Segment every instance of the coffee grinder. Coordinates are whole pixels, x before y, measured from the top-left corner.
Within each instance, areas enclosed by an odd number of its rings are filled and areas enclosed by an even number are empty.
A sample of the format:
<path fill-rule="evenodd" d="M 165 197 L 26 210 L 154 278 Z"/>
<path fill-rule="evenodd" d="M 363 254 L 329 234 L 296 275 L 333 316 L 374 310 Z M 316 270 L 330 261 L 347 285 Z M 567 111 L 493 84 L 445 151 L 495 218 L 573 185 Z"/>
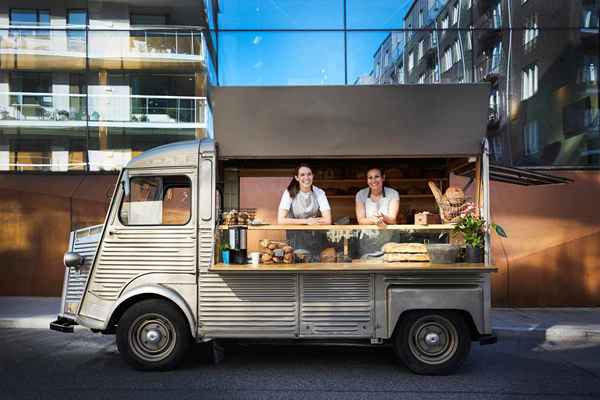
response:
<path fill-rule="evenodd" d="M 229 254 L 230 260 L 229 260 L 231 264 L 247 264 L 247 226 L 229 226 L 229 247 L 230 245 Z"/>

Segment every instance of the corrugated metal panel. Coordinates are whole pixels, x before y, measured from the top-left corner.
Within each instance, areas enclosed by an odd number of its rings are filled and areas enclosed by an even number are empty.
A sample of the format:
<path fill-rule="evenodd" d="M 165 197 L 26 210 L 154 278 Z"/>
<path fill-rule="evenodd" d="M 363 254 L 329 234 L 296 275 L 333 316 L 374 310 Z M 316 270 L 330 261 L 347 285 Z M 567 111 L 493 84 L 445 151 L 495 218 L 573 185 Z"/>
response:
<path fill-rule="evenodd" d="M 384 282 L 389 285 L 414 286 L 468 286 L 473 285 L 477 286 L 484 282 L 485 278 L 483 274 L 479 273 L 458 273 L 458 270 L 451 273 L 436 273 L 418 274 L 414 273 L 405 275 L 401 274 L 395 275 L 384 275 L 383 278 Z"/>
<path fill-rule="evenodd" d="M 100 235 L 102 231 L 103 225 L 99 225 L 81 229 L 75 231 L 75 239 L 72 247 L 70 250 L 84 256 L 85 260 L 82 268 L 78 270 L 70 267 L 66 273 L 68 274 L 65 293 L 65 306 L 64 313 L 68 315 L 73 315 L 82 298 L 86 283 L 93 260 L 95 256 Z"/>
<path fill-rule="evenodd" d="M 199 331 L 203 336 L 222 337 L 297 337 L 297 275 L 292 273 L 259 274 L 223 274 L 201 273 L 199 280 Z"/>
<path fill-rule="evenodd" d="M 372 315 L 373 307 L 373 284 L 370 274 L 301 274 L 301 317 L 300 336 L 331 336 L 370 337 L 373 331 Z"/>
<path fill-rule="evenodd" d="M 203 267 L 207 268 L 210 266 L 213 259 L 214 245 L 214 228 L 200 228 L 198 231 L 199 238 L 198 239 L 198 265 L 199 269 L 203 268 Z"/>
<path fill-rule="evenodd" d="M 111 234 L 107 234 L 102 245 L 94 274 L 90 291 L 99 297 L 106 300 L 115 300 L 128 282 L 140 275 L 151 272 L 166 273 L 195 273 L 196 269 L 195 260 L 195 227 L 184 227 L 182 228 L 156 229 L 152 228 L 128 228 L 115 231 Z"/>

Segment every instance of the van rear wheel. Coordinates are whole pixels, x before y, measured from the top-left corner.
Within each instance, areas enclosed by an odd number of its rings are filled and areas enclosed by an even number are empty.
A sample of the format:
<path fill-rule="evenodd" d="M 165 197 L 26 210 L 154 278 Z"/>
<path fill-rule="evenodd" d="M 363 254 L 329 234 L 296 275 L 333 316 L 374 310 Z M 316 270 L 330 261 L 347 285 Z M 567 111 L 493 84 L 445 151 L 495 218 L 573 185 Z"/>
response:
<path fill-rule="evenodd" d="M 469 354 L 471 343 L 471 332 L 464 318 L 460 313 L 448 311 L 420 311 L 409 313 L 400 320 L 398 329 L 395 339 L 395 352 L 404 365 L 417 374 L 436 375 L 447 375 L 458 369 L 463 363 Z"/>
<path fill-rule="evenodd" d="M 166 370 L 175 368 L 184 360 L 192 340 L 187 321 L 180 311 L 172 304 L 166 301 L 158 299 L 148 299 L 135 304 L 126 310 L 119 322 L 117 329 L 117 346 L 120 353 L 125 360 L 136 369 L 145 370 Z"/>

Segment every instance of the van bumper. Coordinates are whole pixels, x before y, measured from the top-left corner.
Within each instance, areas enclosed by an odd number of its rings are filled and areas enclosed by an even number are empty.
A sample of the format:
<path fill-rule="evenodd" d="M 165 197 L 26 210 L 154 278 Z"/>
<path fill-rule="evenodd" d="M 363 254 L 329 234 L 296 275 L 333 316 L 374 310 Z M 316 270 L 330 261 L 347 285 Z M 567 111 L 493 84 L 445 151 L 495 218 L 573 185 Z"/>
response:
<path fill-rule="evenodd" d="M 51 322 L 49 327 L 51 331 L 52 330 L 65 333 L 73 333 L 74 331 L 74 326 L 79 324 L 74 321 L 70 319 L 63 317 L 59 316 L 55 321 Z"/>

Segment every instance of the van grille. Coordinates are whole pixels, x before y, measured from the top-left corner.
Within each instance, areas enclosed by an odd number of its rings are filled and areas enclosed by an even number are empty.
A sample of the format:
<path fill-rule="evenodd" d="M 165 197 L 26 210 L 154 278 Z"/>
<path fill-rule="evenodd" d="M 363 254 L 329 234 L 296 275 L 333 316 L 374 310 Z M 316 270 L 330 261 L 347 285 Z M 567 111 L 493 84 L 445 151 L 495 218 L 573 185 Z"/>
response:
<path fill-rule="evenodd" d="M 64 302 L 64 314 L 73 316 L 77 309 L 82 298 L 86 283 L 93 260 L 96 253 L 98 243 L 102 231 L 103 225 L 95 226 L 81 229 L 74 232 L 75 237 L 74 242 L 69 250 L 80 254 L 85 258 L 83 267 L 78 270 L 71 268 L 66 269 L 67 276 Z"/>

